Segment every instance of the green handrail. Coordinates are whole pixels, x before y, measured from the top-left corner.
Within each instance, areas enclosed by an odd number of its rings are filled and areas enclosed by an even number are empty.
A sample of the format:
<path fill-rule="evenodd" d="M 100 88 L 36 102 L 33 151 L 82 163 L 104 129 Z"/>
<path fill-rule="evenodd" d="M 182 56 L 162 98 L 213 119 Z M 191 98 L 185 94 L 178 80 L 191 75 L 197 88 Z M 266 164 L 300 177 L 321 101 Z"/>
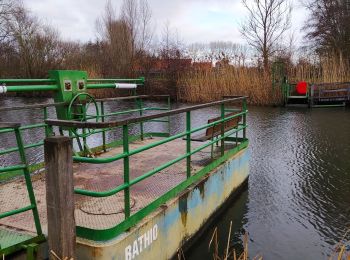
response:
<path fill-rule="evenodd" d="M 159 205 L 160 201 L 164 201 L 175 195 L 175 190 L 179 191 L 190 184 L 205 172 L 211 169 L 234 151 L 236 152 L 246 147 L 248 142 L 246 138 L 247 119 L 246 116 L 248 112 L 247 107 L 246 98 L 235 98 L 192 107 L 161 112 L 155 115 L 145 116 L 141 116 L 137 118 L 128 119 L 121 121 L 96 123 L 67 121 L 63 120 L 47 120 L 46 122 L 50 125 L 81 128 L 82 127 L 105 130 L 107 126 L 109 128 L 122 127 L 123 139 L 123 149 L 121 153 L 109 157 L 97 158 L 82 157 L 77 155 L 72 157 L 75 162 L 102 164 L 111 163 L 123 159 L 124 168 L 123 173 L 124 180 L 122 184 L 107 190 L 101 191 L 95 191 L 77 188 L 74 191 L 76 194 L 99 198 L 112 196 L 120 192 L 124 192 L 124 220 L 111 228 L 103 230 L 96 230 L 78 226 L 77 229 L 78 235 L 84 238 L 96 240 L 105 240 L 110 239 L 124 231 L 151 212 Z M 172 190 L 161 196 L 147 206 L 132 215 L 130 207 L 130 190 L 132 186 L 183 160 L 186 159 L 186 180 L 181 183 Z M 186 128 L 184 132 L 170 136 L 135 149 L 129 149 L 129 125 L 140 123 L 153 120 L 157 122 L 160 118 L 169 117 L 173 114 L 178 114 L 185 113 L 186 117 Z M 186 149 L 185 153 L 135 178 L 130 179 L 130 166 L 129 157 L 183 137 L 186 137 Z M 205 167 L 205 171 L 201 171 L 196 173 L 191 173 L 191 156 L 216 143 L 221 141 L 220 157 Z M 202 125 L 198 127 L 192 128 L 191 123 L 191 114 L 192 110 L 208 107 L 209 106 L 220 105 L 221 118 L 213 122 Z M 191 135 L 197 132 L 217 125 L 221 125 L 221 134 L 200 146 L 192 149 L 191 144 Z M 231 151 L 225 152 L 224 147 L 224 143 L 226 139 L 233 138 L 232 135 L 236 135 L 235 142 L 237 146 Z M 242 118 L 242 122 L 234 128 L 226 131 L 224 127 L 225 123 L 236 118 Z M 241 100 L 241 110 L 225 108 L 226 102 Z M 229 111 L 233 111 L 238 113 L 228 116 L 224 115 Z M 242 138 L 238 137 L 237 133 L 242 133 Z"/>
<path fill-rule="evenodd" d="M 81 189 L 76 189 L 74 190 L 76 194 L 84 195 L 94 197 L 106 197 L 114 195 L 119 192 L 128 188 L 153 175 L 164 169 L 169 167 L 182 160 L 186 158 L 190 158 L 190 156 L 210 146 L 215 143 L 219 140 L 222 140 L 227 137 L 246 128 L 248 126 L 241 126 L 234 130 L 228 132 L 224 135 L 222 137 L 218 137 L 218 140 L 212 140 L 205 144 L 191 151 L 172 160 L 162 165 L 157 167 L 150 171 L 136 178 L 113 189 L 105 191 L 100 191 L 100 192 Z M 132 154 L 123 153 L 121 158 L 128 158 Z M 189 179 L 190 174 L 186 175 Z"/>
<path fill-rule="evenodd" d="M 111 163 L 127 156 L 131 156 L 141 152 L 158 146 L 169 142 L 183 137 L 187 135 L 188 134 L 187 132 L 183 132 L 164 139 L 133 150 L 129 152 L 129 154 L 124 153 L 109 157 L 97 158 L 93 158 L 77 156 L 73 156 L 73 160 L 76 162 L 89 163 L 100 164 Z M 191 134 L 210 127 L 237 117 L 244 115 L 249 111 L 247 110 L 242 112 L 216 121 L 191 130 L 188 132 Z"/>
<path fill-rule="evenodd" d="M 125 99 L 136 99 L 136 108 L 125 111 L 109 112 L 105 113 L 105 102 L 112 102 L 119 99 L 115 98 L 103 99 L 97 99 L 102 114 L 100 122 L 86 122 L 48 119 L 43 123 L 19 127 L 17 131 L 23 131 L 29 129 L 44 128 L 46 137 L 50 134 L 54 127 L 58 126 L 63 135 L 63 129 L 71 135 L 71 129 L 96 129 L 95 134 L 102 134 L 102 145 L 99 149 L 106 151 L 107 147 L 112 147 L 107 143 L 106 132 L 116 128 L 122 128 L 122 140 L 116 141 L 116 145 L 122 145 L 123 152 L 110 157 L 96 158 L 84 157 L 77 153 L 73 156 L 74 162 L 101 164 L 109 163 L 123 159 L 123 176 L 124 180 L 122 184 L 109 190 L 101 191 L 94 191 L 82 189 L 75 189 L 76 194 L 94 197 L 107 197 L 123 191 L 124 195 L 124 208 L 125 220 L 112 228 L 114 230 L 107 235 L 104 230 L 92 230 L 82 227 L 77 227 L 78 235 L 85 238 L 97 240 L 111 238 L 111 236 L 121 232 L 144 217 L 146 212 L 152 212 L 160 202 L 168 199 L 182 189 L 186 187 L 205 173 L 202 171 L 196 173 L 191 171 L 191 156 L 200 151 L 219 142 L 221 143 L 220 157 L 214 160 L 210 163 L 210 167 L 205 167 L 205 171 L 211 169 L 229 155 L 246 147 L 249 141 L 246 139 L 247 117 L 247 106 L 246 97 L 233 98 L 195 106 L 171 110 L 170 101 L 170 96 L 161 96 L 167 98 L 168 103 L 167 107 L 144 107 L 142 100 L 147 96 L 135 96 L 127 98 L 120 98 L 120 100 Z M 167 168 L 175 164 L 186 158 L 186 180 L 167 193 L 161 196 L 143 209 L 136 213 L 131 214 L 130 198 L 130 188 L 134 185 Z M 183 154 L 133 179 L 130 178 L 130 156 L 132 156 L 183 137 L 186 137 L 186 149 Z M 168 127 L 168 133 L 157 133 L 165 138 L 135 149 L 130 149 L 129 143 L 137 139 L 133 136 L 129 135 L 130 126 L 136 124 L 140 124 L 140 134 L 138 138 L 142 139 L 152 134 L 144 131 L 144 122 L 154 122 L 167 123 Z M 191 124 L 191 111 L 211 106 L 219 106 L 221 118 L 213 122 L 209 123 L 193 128 Z M 193 149 L 191 146 L 191 135 L 202 130 L 221 125 L 221 133 L 204 144 Z M 185 113 L 186 124 L 185 131 L 181 133 L 170 136 L 170 116 L 174 114 L 179 114 Z M 139 116 L 120 121 L 108 122 L 107 118 L 131 113 L 139 113 Z M 22 165 L 11 166 L 0 168 L 0 173 L 4 172 L 21 170 L 29 173 L 27 165 Z M 226 130 L 224 129 L 225 122 L 240 117 L 242 118 L 242 123 L 237 125 L 234 129 Z M 225 141 L 231 139 L 233 138 L 237 145 L 233 150 L 226 152 L 224 148 Z M 240 101 L 240 109 L 225 108 L 225 104 Z M 22 145 L 22 150 L 40 146 L 44 143 L 41 141 L 37 143 Z M 0 155 L 7 154 L 11 152 L 20 151 L 19 147 L 13 147 L 4 151 L 0 151 Z M 47 117 L 47 106 L 40 106 L 36 107 L 43 109 L 43 113 L 45 120 Z M 160 111 L 159 113 L 150 115 L 145 115 L 145 111 Z M 13 131 L 9 128 L 0 129 L 0 134 Z M 87 148 L 87 136 L 83 140 L 83 149 Z M 224 114 L 229 111 L 238 113 L 228 116 Z M 238 138 L 238 133 L 242 133 L 242 138 Z M 109 85 L 108 80 L 102 81 Z M 97 82 L 94 80 L 87 80 L 90 82 Z M 230 137 L 235 134 L 236 138 Z M 79 145 L 79 138 L 77 139 Z"/>

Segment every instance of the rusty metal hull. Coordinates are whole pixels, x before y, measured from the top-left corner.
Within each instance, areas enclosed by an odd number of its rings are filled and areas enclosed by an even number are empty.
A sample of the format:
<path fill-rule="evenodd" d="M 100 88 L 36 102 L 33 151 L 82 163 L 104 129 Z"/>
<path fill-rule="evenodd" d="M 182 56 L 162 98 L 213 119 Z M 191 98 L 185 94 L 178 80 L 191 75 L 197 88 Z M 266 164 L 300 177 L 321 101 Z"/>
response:
<path fill-rule="evenodd" d="M 77 255 L 78 259 L 155 259 L 168 259 L 177 253 L 178 249 L 199 231 L 200 229 L 230 196 L 234 192 L 245 182 L 249 174 L 249 149 L 244 149 L 231 157 L 224 163 L 220 165 L 204 177 L 197 183 L 191 186 L 178 196 L 161 207 L 155 212 L 149 215 L 133 228 L 111 241 L 100 243 L 79 239 L 77 246 Z"/>

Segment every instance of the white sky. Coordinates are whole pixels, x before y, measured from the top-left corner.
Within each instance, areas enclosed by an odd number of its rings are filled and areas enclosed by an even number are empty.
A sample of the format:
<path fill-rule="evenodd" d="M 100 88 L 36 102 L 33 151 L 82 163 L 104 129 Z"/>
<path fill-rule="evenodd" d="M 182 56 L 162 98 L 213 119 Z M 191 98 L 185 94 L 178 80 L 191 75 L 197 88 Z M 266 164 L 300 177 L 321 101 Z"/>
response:
<path fill-rule="evenodd" d="M 186 43 L 220 41 L 244 42 L 239 32 L 239 25 L 244 20 L 245 12 L 240 0 L 148 0 L 153 13 L 152 16 L 155 30 L 159 36 L 164 24 L 169 21 L 171 27 L 177 29 L 181 39 Z M 96 39 L 96 29 L 95 22 L 97 18 L 103 14 L 106 0 L 24 0 L 24 5 L 42 20 L 50 24 L 58 29 L 64 39 L 71 40 L 79 40 L 83 42 Z M 299 40 L 302 36 L 301 28 L 306 13 L 300 5 L 298 0 L 294 0 L 294 7 L 292 15 L 292 29 Z M 112 0 L 112 3 L 118 12 L 122 0 Z"/>

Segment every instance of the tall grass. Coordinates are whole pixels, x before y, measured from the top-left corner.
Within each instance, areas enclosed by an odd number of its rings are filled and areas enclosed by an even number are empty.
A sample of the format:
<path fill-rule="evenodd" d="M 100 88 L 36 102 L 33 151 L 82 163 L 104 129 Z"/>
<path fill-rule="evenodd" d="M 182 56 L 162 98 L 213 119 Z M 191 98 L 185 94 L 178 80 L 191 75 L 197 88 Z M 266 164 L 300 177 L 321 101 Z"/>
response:
<path fill-rule="evenodd" d="M 227 66 L 219 69 L 215 68 L 208 70 L 203 70 L 197 69 L 178 72 L 177 77 L 168 78 L 167 73 L 160 77 L 155 77 L 149 74 L 146 78 L 146 89 L 144 86 L 140 92 L 150 94 L 169 94 L 178 101 L 195 103 L 204 102 L 208 102 L 220 99 L 224 96 L 237 95 L 249 96 L 248 103 L 256 105 L 270 105 L 279 104 L 281 100 L 280 90 L 272 88 L 271 72 L 260 69 L 256 67 L 232 66 Z M 341 59 L 332 57 L 327 57 L 323 58 L 318 58 L 316 62 L 310 58 L 300 60 L 296 65 L 291 63 L 287 65 L 286 72 L 290 83 L 296 83 L 299 81 L 305 81 L 311 83 L 323 83 L 346 82 L 350 82 L 350 63 Z M 98 98 L 118 96 L 128 94 L 112 89 L 103 89 L 101 90 L 91 90 L 91 93 Z M 86 67 L 82 68 L 88 72 L 89 78 L 101 78 L 100 71 L 96 66 Z"/>
<path fill-rule="evenodd" d="M 330 57 L 324 57 L 319 59 L 318 63 L 313 63 L 309 61 L 302 60 L 295 66 L 289 66 L 287 71 L 291 82 L 294 82 L 302 80 L 312 83 L 325 83 L 342 82 L 346 82 L 350 81 L 350 66 L 349 62 L 344 60 L 340 58 Z"/>
<path fill-rule="evenodd" d="M 219 99 L 225 95 L 242 95 L 249 96 L 248 103 L 256 105 L 271 105 L 279 103 L 281 99 L 280 91 L 272 87 L 271 73 L 254 67 L 240 67 L 226 66 L 228 67 L 217 69 L 213 69 L 209 71 L 202 71 L 198 70 L 185 72 L 179 75 L 177 83 L 178 90 L 177 95 L 178 100 L 185 102 L 206 102 Z M 349 63 L 338 58 L 329 57 L 323 58 L 316 62 L 311 62 L 307 60 L 301 61 L 296 65 L 290 65 L 285 69 L 290 83 L 296 83 L 299 81 L 305 81 L 311 83 L 329 83 L 350 81 L 350 67 Z"/>
<path fill-rule="evenodd" d="M 209 252 L 212 248 L 212 259 L 215 260 L 248 260 L 252 258 L 249 257 L 248 248 L 248 237 L 247 233 L 244 234 L 243 241 L 243 248 L 242 252 L 238 254 L 235 248 L 232 248 L 230 243 L 231 243 L 232 221 L 230 222 L 229 233 L 227 239 L 225 250 L 224 251 L 222 256 L 219 251 L 218 231 L 217 226 L 214 230 L 209 243 L 208 248 Z M 177 259 L 180 260 L 186 260 L 184 253 L 181 248 L 178 250 Z M 251 259 L 255 260 L 263 260 L 263 256 L 258 255 L 253 258 Z"/>
<path fill-rule="evenodd" d="M 249 96 L 249 103 L 259 105 L 265 105 L 277 103 L 280 97 L 277 92 L 273 91 L 270 74 L 262 71 L 257 68 L 237 67 L 230 66 L 222 69 L 215 69 L 208 71 L 190 71 L 179 76 L 177 84 L 178 86 L 178 100 L 186 102 L 206 102 L 219 99 L 223 96 L 234 95 L 242 95 Z"/>

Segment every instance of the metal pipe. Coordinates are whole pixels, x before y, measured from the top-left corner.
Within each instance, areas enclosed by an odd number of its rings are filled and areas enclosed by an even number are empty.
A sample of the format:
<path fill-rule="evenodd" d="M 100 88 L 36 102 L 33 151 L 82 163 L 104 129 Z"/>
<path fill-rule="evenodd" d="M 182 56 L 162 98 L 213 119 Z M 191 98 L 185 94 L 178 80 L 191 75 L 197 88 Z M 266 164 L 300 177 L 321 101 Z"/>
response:
<path fill-rule="evenodd" d="M 191 113 L 192 112 L 188 111 L 186 113 L 186 168 L 187 178 L 190 178 L 191 176 L 191 154 L 190 156 L 191 150 Z"/>
<path fill-rule="evenodd" d="M 7 92 L 17 92 L 34 91 L 58 91 L 59 89 L 60 88 L 56 85 L 24 85 L 20 86 L 6 86 L 7 88 Z"/>
<path fill-rule="evenodd" d="M 21 208 L 10 211 L 0 214 L 0 219 L 3 218 L 11 216 L 17 214 L 22 213 L 26 211 L 32 210 L 36 207 L 34 205 L 31 205 Z"/>
<path fill-rule="evenodd" d="M 0 79 L 0 84 L 3 83 L 56 83 L 56 81 L 51 79 Z"/>
<path fill-rule="evenodd" d="M 5 167 L 0 168 L 0 174 L 6 172 L 15 171 L 22 170 L 27 166 L 23 164 L 21 165 L 17 165 Z"/>
<path fill-rule="evenodd" d="M 124 125 L 123 128 L 123 152 L 125 155 L 123 164 L 124 166 L 124 184 L 127 186 L 124 191 L 124 205 L 125 219 L 127 219 L 130 215 L 130 185 L 129 166 L 129 142 L 128 135 L 129 137 L 128 130 L 128 125 Z"/>
<path fill-rule="evenodd" d="M 114 88 L 112 89 L 116 88 L 115 84 L 113 83 L 105 83 L 101 84 L 87 84 L 87 89 L 95 89 L 110 88 Z"/>
<path fill-rule="evenodd" d="M 141 77 L 137 79 L 87 79 L 87 82 L 140 82 L 138 83 L 143 84 L 145 80 L 145 78 L 143 77 Z"/>

